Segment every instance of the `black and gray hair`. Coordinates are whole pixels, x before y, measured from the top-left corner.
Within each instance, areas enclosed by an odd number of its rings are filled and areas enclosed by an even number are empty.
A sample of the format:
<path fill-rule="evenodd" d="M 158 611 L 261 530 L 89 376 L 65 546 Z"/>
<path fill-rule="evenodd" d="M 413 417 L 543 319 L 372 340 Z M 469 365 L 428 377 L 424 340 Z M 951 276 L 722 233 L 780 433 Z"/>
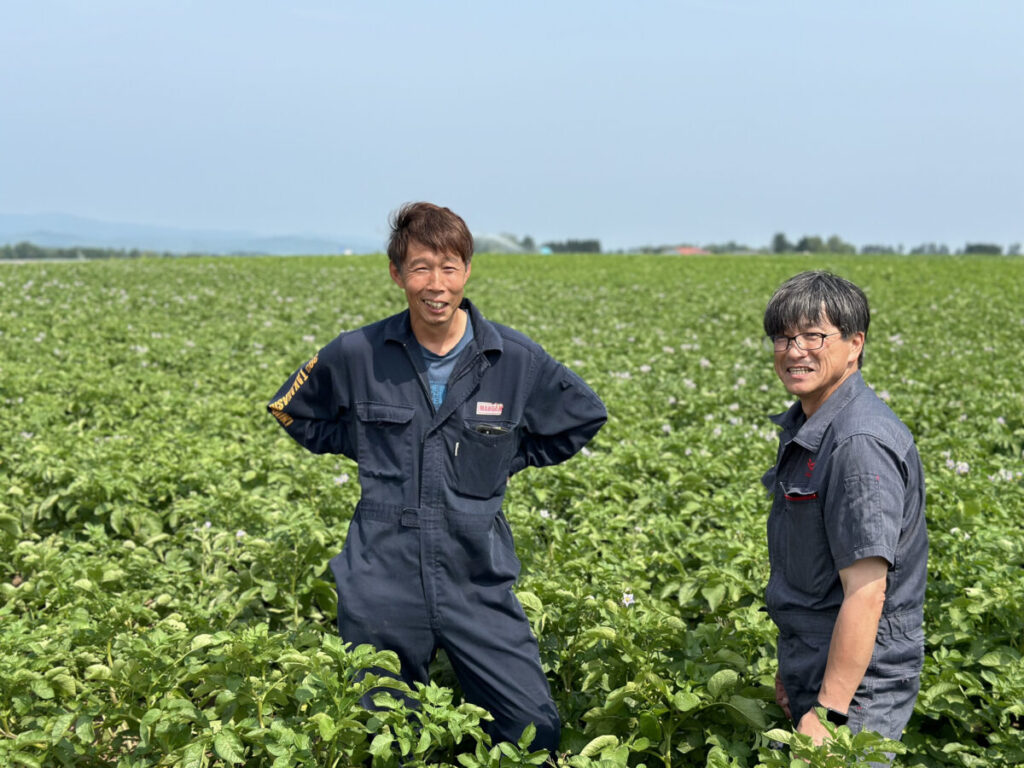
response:
<path fill-rule="evenodd" d="M 845 340 L 857 332 L 867 333 L 870 320 L 868 301 L 862 290 L 852 283 L 828 271 L 806 271 L 789 279 L 778 288 L 767 305 L 763 321 L 765 333 L 769 336 L 775 336 L 805 324 L 817 324 L 825 320 L 837 327 Z M 858 369 L 863 365 L 863 347 L 858 362 Z"/>

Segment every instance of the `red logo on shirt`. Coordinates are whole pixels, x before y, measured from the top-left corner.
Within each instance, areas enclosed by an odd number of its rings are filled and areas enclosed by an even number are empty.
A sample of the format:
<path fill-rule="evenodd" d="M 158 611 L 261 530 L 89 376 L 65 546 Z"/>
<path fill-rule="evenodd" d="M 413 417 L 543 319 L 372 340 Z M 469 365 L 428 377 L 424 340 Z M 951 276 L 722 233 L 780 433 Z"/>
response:
<path fill-rule="evenodd" d="M 805 477 L 811 477 L 815 466 L 815 463 L 813 459 L 808 459 L 807 464 L 808 470 L 805 474 Z"/>

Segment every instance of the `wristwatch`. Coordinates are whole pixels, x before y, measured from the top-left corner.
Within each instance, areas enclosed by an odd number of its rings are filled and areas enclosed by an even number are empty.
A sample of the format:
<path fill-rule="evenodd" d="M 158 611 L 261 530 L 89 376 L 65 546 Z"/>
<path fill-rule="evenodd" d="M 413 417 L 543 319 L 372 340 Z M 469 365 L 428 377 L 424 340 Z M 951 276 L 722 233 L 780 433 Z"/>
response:
<path fill-rule="evenodd" d="M 826 719 L 837 726 L 848 725 L 848 714 L 840 712 L 825 705 L 816 699 L 813 706 L 822 708 L 826 710 Z"/>

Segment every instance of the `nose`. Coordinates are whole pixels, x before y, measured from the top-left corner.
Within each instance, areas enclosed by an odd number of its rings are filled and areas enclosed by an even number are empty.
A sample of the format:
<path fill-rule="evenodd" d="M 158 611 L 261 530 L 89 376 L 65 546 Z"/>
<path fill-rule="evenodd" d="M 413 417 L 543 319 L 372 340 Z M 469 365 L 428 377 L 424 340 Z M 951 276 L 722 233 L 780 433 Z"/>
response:
<path fill-rule="evenodd" d="M 440 268 L 430 269 L 428 284 L 428 288 L 435 290 L 441 289 L 443 286 L 442 275 L 442 271 Z"/>
<path fill-rule="evenodd" d="M 792 357 L 795 359 L 799 359 L 807 355 L 806 351 L 798 346 L 795 339 L 791 339 L 785 353 L 785 357 Z"/>

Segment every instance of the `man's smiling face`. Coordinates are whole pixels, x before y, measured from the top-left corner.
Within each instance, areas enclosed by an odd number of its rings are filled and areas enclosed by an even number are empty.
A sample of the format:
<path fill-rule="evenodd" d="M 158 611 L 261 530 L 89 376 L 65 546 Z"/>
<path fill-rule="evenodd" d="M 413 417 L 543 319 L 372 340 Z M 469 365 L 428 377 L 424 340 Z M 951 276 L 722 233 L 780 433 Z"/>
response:
<path fill-rule="evenodd" d="M 847 378 L 858 370 L 858 359 L 864 343 L 864 332 L 857 332 L 844 339 L 836 326 L 825 316 L 817 323 L 803 323 L 794 328 L 786 328 L 785 333 L 789 336 L 804 333 L 818 333 L 826 335 L 823 346 L 816 350 L 801 350 L 795 341 L 791 341 L 785 351 L 775 351 L 774 356 L 774 365 L 776 373 L 789 393 L 796 396 L 801 402 L 805 415 L 810 417 Z"/>
<path fill-rule="evenodd" d="M 411 323 L 415 332 L 424 331 L 431 335 L 446 330 L 451 324 L 454 316 L 462 301 L 465 286 L 470 274 L 470 265 L 454 254 L 437 253 L 414 240 L 410 241 L 400 270 L 390 263 L 391 277 L 405 292 L 409 306 Z"/>

